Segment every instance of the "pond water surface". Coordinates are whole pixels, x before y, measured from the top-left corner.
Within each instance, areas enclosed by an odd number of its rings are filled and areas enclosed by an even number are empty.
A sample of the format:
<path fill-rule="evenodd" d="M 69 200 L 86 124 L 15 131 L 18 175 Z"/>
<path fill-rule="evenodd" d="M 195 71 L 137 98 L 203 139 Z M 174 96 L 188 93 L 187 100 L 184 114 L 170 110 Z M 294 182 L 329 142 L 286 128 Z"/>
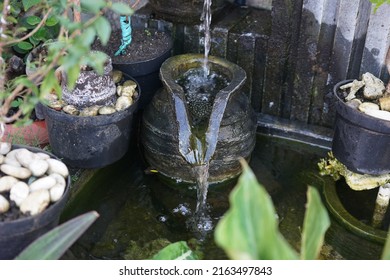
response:
<path fill-rule="evenodd" d="M 67 253 L 65 258 L 76 259 L 148 259 L 160 249 L 173 242 L 185 240 L 201 255 L 202 259 L 228 259 L 224 252 L 214 244 L 213 231 L 194 232 L 189 225 L 197 203 L 196 188 L 189 186 L 169 186 L 156 174 L 150 171 L 144 163 L 138 146 L 134 144 L 128 154 L 120 161 L 97 172 L 91 172 L 92 176 L 75 192 L 63 216 L 65 220 L 89 210 L 96 210 L 101 216 Z M 251 158 L 250 165 L 260 183 L 266 188 L 274 203 L 278 215 L 280 231 L 295 249 L 299 251 L 306 199 L 307 186 L 312 185 L 321 188 L 326 180 L 318 175 L 317 164 L 321 158 L 326 157 L 328 150 L 324 148 L 286 139 L 258 134 L 256 146 Z M 344 229 L 332 219 L 332 226 L 328 231 L 320 258 L 325 259 L 354 259 L 377 258 L 382 245 L 367 243 Z M 210 186 L 207 201 L 208 213 L 214 227 L 229 207 L 229 194 L 236 182 L 231 182 L 221 186 Z"/>

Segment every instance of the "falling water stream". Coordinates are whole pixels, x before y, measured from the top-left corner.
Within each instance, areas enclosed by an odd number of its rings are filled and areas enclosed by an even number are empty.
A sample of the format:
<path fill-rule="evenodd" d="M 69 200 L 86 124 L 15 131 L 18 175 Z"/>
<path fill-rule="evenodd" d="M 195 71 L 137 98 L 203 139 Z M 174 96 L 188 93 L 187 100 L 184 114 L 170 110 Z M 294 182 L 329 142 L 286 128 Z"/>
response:
<path fill-rule="evenodd" d="M 186 130 L 181 129 L 183 137 L 180 137 L 182 145 L 180 149 L 187 162 L 193 166 L 193 174 L 196 179 L 197 197 L 197 205 L 194 215 L 188 221 L 187 225 L 191 230 L 197 234 L 200 239 L 203 239 L 207 233 L 213 229 L 213 224 L 207 209 L 207 195 L 209 184 L 208 180 L 209 174 L 209 163 L 215 151 L 219 128 L 223 113 L 228 99 L 228 94 L 224 98 L 224 102 L 216 102 L 218 93 L 221 89 L 226 87 L 228 83 L 228 78 L 207 68 L 208 74 L 204 73 L 206 69 L 202 68 L 192 68 L 185 73 L 176 81 L 184 90 L 186 104 L 176 102 L 177 106 L 183 107 L 185 104 L 188 110 L 183 109 L 179 112 L 187 112 L 188 121 L 192 127 L 184 126 Z"/>
<path fill-rule="evenodd" d="M 205 58 L 203 66 L 206 75 L 210 74 L 209 73 L 208 64 L 208 56 L 210 51 L 211 45 L 211 37 L 210 32 L 211 18 L 212 14 L 211 11 L 211 7 L 212 1 L 210 0 L 204 0 L 203 13 L 202 11 L 201 19 L 202 23 L 200 27 L 200 31 L 202 32 L 203 30 L 204 34 L 204 52 Z"/>

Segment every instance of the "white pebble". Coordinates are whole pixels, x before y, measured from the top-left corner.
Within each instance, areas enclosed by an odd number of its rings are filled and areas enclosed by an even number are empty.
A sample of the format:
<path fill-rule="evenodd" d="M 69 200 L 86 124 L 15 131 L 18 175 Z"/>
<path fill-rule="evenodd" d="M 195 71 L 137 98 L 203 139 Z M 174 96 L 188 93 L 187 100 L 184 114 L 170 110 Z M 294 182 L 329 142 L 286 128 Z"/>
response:
<path fill-rule="evenodd" d="M 65 190 L 66 184 L 64 177 L 56 173 L 54 173 L 49 176 L 52 177 L 56 180 L 56 184 L 51 189 L 50 187 L 50 192 L 51 202 L 55 202 L 59 200 L 62 196 Z"/>
<path fill-rule="evenodd" d="M 5 156 L 1 154 L 0 155 L 0 164 L 2 164 L 4 162 L 5 158 Z"/>
<path fill-rule="evenodd" d="M 47 161 L 42 159 L 36 159 L 32 161 L 29 163 L 28 168 L 32 173 L 32 175 L 36 177 L 40 177 L 44 175 L 48 169 L 49 165 Z"/>
<path fill-rule="evenodd" d="M 11 166 L 21 167 L 21 166 L 20 162 L 16 159 L 15 158 L 6 156 L 4 160 L 4 164 L 13 165 Z"/>
<path fill-rule="evenodd" d="M 0 193 L 3 192 L 8 192 L 12 187 L 14 185 L 18 182 L 19 182 L 19 180 L 11 176 L 4 176 L 0 178 Z"/>
<path fill-rule="evenodd" d="M 17 206 L 20 206 L 22 202 L 26 199 L 30 192 L 29 187 L 25 182 L 19 181 L 19 182 L 12 186 L 12 187 L 10 191 L 10 200 L 14 201 L 15 202 Z"/>
<path fill-rule="evenodd" d="M 21 212 L 25 214 L 29 212 L 31 216 L 32 215 L 39 214 L 40 213 L 46 209 L 50 202 L 50 195 L 48 190 L 42 189 L 37 191 L 36 191 L 29 194 L 25 200 L 21 203 L 20 208 Z"/>
<path fill-rule="evenodd" d="M 25 179 L 29 178 L 32 174 L 30 170 L 26 168 L 22 167 L 18 167 L 7 164 L 3 164 L 0 168 L 1 171 L 6 174 L 14 177 L 20 179 Z"/>
<path fill-rule="evenodd" d="M 18 148 L 13 150 L 12 150 L 8 153 L 7 153 L 6 157 L 9 158 L 13 158 L 11 159 L 17 160 L 16 158 L 16 154 L 23 150 L 28 150 L 24 148 Z"/>
<path fill-rule="evenodd" d="M 36 180 L 29 185 L 30 191 L 33 192 L 43 189 L 49 189 L 56 185 L 56 181 L 55 178 L 48 176 L 44 177 L 43 177 Z"/>
<path fill-rule="evenodd" d="M 51 202 L 55 202 L 59 200 L 62 196 L 65 190 L 65 186 L 57 185 L 53 187 L 49 190 L 50 192 L 50 198 Z"/>
<path fill-rule="evenodd" d="M 59 174 L 65 178 L 69 175 L 69 172 L 67 166 L 62 162 L 58 160 L 50 158 L 51 159 L 47 159 L 47 161 L 49 165 L 48 174 L 58 173 Z"/>
<path fill-rule="evenodd" d="M 374 117 L 380 119 L 388 121 L 390 121 L 390 113 L 389 111 L 377 110 L 368 110 L 364 113 L 366 114 Z"/>
<path fill-rule="evenodd" d="M 11 176 L 4 176 L 0 178 L 0 193 L 3 192 L 9 191 L 12 187 L 14 185 L 18 182 L 19 182 L 19 180 Z"/>
<path fill-rule="evenodd" d="M 38 160 L 39 159 L 45 160 L 50 158 L 51 157 L 47 154 L 42 152 L 37 152 L 36 154 L 35 152 L 35 156 Z"/>
<path fill-rule="evenodd" d="M 371 102 L 363 102 L 363 103 L 359 105 L 358 109 L 362 112 L 366 113 L 366 111 L 371 110 L 380 110 L 379 105 L 376 104 Z"/>
<path fill-rule="evenodd" d="M 12 145 L 11 143 L 5 142 L 0 142 L 0 154 L 5 155 L 10 152 Z"/>
<path fill-rule="evenodd" d="M 8 211 L 10 207 L 10 205 L 8 201 L 4 196 L 0 195 L 0 214 L 4 213 Z"/>
<path fill-rule="evenodd" d="M 28 167 L 30 164 L 35 158 L 34 153 L 33 153 L 26 149 L 20 149 L 15 155 L 16 159 L 19 161 L 22 166 L 28 168 Z"/>

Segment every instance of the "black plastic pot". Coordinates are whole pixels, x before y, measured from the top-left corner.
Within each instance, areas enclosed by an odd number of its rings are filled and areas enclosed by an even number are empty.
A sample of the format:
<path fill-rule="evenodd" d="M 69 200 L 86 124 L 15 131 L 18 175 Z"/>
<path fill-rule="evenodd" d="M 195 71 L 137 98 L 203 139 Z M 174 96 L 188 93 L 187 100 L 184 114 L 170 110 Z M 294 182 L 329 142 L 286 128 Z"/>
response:
<path fill-rule="evenodd" d="M 163 53 L 159 54 L 159 56 L 152 58 L 148 60 L 133 62 L 113 63 L 113 67 L 134 78 L 139 84 L 142 89 L 142 95 L 138 105 L 138 109 L 143 109 L 146 105 L 150 103 L 151 99 L 158 89 L 162 87 L 162 84 L 159 78 L 159 70 L 163 62 L 172 55 L 173 42 L 171 39 L 169 48 Z"/>
<path fill-rule="evenodd" d="M 64 161 L 68 166 L 83 168 L 100 168 L 108 165 L 118 160 L 124 156 L 128 150 L 131 136 L 133 121 L 133 115 L 137 108 L 141 93 L 139 85 L 138 86 L 139 94 L 137 99 L 130 107 L 125 110 L 108 115 L 102 115 L 87 117 L 74 116 L 50 108 L 42 105 L 47 125 L 49 140 L 53 153 Z"/>
<path fill-rule="evenodd" d="M 0 259 L 13 259 L 25 248 L 36 239 L 53 228 L 58 225 L 60 216 L 69 197 L 71 180 L 69 175 L 67 181 L 67 185 L 64 193 L 60 200 L 49 206 L 46 210 L 39 214 L 25 218 L 7 222 L 0 222 Z M 49 155 L 53 158 L 60 159 L 52 154 L 37 148 L 21 145 L 13 145 L 13 148 L 26 148 L 33 152 L 42 152 Z"/>
<path fill-rule="evenodd" d="M 334 156 L 350 170 L 357 173 L 376 175 L 390 173 L 390 122 L 367 115 L 347 105 L 340 97 L 340 86 L 354 80 L 346 80 L 338 83 L 334 86 L 333 92 L 336 99 L 336 105 L 337 115 L 334 130 L 332 149 Z"/>

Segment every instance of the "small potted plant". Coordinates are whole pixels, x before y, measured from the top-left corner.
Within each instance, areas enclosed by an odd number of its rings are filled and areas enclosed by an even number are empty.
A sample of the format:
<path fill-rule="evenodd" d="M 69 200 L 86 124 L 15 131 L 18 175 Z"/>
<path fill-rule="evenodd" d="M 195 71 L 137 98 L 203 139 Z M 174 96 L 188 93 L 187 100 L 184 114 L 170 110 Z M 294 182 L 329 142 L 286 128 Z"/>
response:
<path fill-rule="evenodd" d="M 159 76 L 159 70 L 163 62 L 172 55 L 173 42 L 172 38 L 165 30 L 158 28 L 139 26 L 130 15 L 123 15 L 119 17 L 120 25 L 120 29 L 113 30 L 108 44 L 104 46 L 98 37 L 93 46 L 94 49 L 102 51 L 110 56 L 114 68 L 134 78 L 139 84 L 142 89 L 142 93 L 139 104 L 139 109 L 143 109 L 150 101 L 155 93 L 162 85 Z M 141 1 L 137 0 L 131 7 L 135 10 Z"/>

